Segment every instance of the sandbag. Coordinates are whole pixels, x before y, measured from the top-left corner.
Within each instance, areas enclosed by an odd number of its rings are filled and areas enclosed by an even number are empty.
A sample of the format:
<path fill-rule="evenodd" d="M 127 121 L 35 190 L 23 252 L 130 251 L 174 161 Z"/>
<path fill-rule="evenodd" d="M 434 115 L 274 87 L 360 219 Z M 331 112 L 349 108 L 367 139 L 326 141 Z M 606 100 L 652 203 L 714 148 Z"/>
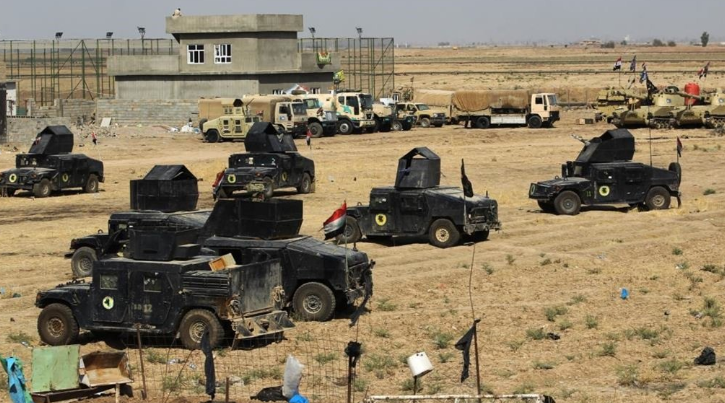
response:
<path fill-rule="evenodd" d="M 285 397 L 289 399 L 298 394 L 299 392 L 299 387 L 304 368 L 304 367 L 292 354 L 288 355 L 285 367 L 282 392 Z"/>
<path fill-rule="evenodd" d="M 454 93 L 452 97 L 452 103 L 459 111 L 468 112 L 481 111 L 490 108 L 507 109 L 505 108 L 518 109 L 523 109 L 528 106 L 530 95 L 528 91 L 524 90 L 461 90 Z"/>

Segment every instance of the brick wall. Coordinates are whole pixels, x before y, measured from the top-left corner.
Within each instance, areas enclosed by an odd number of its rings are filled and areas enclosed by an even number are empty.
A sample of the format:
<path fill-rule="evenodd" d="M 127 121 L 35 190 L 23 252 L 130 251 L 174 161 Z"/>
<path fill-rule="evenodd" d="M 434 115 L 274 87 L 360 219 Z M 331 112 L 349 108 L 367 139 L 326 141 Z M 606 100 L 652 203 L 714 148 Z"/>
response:
<path fill-rule="evenodd" d="M 103 118 L 113 118 L 112 123 L 122 125 L 133 125 L 137 124 L 146 125 L 151 125 L 160 124 L 179 127 L 187 123 L 190 118 L 195 121 L 197 120 L 198 111 L 197 100 L 115 100 L 97 99 L 96 122 L 100 123 Z"/>
<path fill-rule="evenodd" d="M 29 148 L 31 142 L 34 140 L 38 132 L 50 125 L 65 125 L 70 127 L 71 123 L 70 118 L 32 118 L 8 117 L 7 137 L 0 137 L 0 143 L 20 143 L 27 144 Z"/>

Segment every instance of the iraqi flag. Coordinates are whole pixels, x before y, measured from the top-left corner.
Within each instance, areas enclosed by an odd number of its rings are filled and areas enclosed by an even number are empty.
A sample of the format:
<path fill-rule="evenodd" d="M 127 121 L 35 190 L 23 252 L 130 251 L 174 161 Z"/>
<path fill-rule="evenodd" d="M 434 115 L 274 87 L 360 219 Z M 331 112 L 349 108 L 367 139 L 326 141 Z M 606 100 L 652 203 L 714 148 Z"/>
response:
<path fill-rule="evenodd" d="M 346 202 L 344 202 L 340 208 L 334 211 L 332 215 L 323 223 L 323 228 L 325 235 L 326 240 L 337 236 L 343 233 L 345 228 L 346 220 Z"/>
<path fill-rule="evenodd" d="M 706 78 L 709 71 L 709 68 L 710 62 L 707 62 L 705 66 L 698 71 L 698 73 L 699 79 Z"/>
<path fill-rule="evenodd" d="M 616 61 L 614 64 L 613 69 L 613 71 L 616 71 L 621 70 L 622 66 L 622 57 L 620 56 Z"/>

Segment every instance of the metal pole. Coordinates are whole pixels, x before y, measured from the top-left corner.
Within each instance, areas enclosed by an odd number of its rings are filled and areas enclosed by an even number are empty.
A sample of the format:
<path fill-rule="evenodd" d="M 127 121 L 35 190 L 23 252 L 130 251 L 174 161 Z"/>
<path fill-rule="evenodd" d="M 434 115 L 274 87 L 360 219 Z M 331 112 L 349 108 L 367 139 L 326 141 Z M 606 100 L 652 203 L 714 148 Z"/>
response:
<path fill-rule="evenodd" d="M 140 331 L 140 327 L 137 323 L 136 327 L 137 333 L 137 341 L 139 352 L 140 367 L 141 371 L 142 381 L 142 399 L 146 401 L 147 395 L 147 387 L 146 382 L 144 365 L 143 356 L 143 352 Z"/>
<path fill-rule="evenodd" d="M 352 403 L 352 385 L 353 381 L 352 368 L 352 362 L 353 358 L 354 357 L 348 356 L 348 372 L 347 393 L 347 403 Z"/>
<path fill-rule="evenodd" d="M 477 394 L 480 395 L 481 391 L 481 380 L 480 376 L 479 357 L 479 352 L 477 338 L 477 325 L 480 319 L 476 319 L 473 326 L 474 328 L 474 347 L 475 351 L 476 371 L 476 376 Z"/>
<path fill-rule="evenodd" d="M 86 86 L 85 64 L 85 59 L 86 49 L 85 42 L 83 39 L 81 42 L 82 68 L 81 73 L 82 79 L 81 83 L 82 87 L 82 98 L 85 99 L 86 97 L 86 92 L 87 84 Z"/>

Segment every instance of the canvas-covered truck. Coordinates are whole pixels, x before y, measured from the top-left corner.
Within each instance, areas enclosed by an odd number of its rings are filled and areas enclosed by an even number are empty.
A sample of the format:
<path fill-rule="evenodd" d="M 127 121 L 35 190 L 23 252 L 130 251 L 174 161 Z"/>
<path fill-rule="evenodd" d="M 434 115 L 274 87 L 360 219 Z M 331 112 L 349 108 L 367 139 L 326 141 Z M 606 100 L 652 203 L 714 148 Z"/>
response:
<path fill-rule="evenodd" d="M 335 112 L 338 120 L 337 125 L 337 133 L 345 135 L 352 134 L 353 132 L 360 133 L 364 131 L 374 130 L 376 122 L 374 118 L 373 105 L 373 96 L 356 90 L 343 90 L 339 92 L 328 94 L 309 94 L 308 96 L 319 99 L 324 110 L 330 110 Z"/>
<path fill-rule="evenodd" d="M 416 103 L 424 104 L 429 107 L 445 114 L 445 124 L 457 124 L 458 122 L 453 115 L 453 107 L 452 98 L 455 91 L 427 89 L 417 89 L 414 91 L 411 90 L 404 93 L 408 94 L 412 94 L 413 98 L 405 101 Z"/>
<path fill-rule="evenodd" d="M 531 93 L 525 90 L 464 90 L 455 92 L 452 96 L 452 114 L 456 120 L 465 124 L 470 123 L 472 127 L 484 129 L 491 126 L 508 125 L 527 126 L 531 128 L 551 127 L 560 117 L 556 94 L 550 93 Z"/>
<path fill-rule="evenodd" d="M 293 101 L 304 103 L 307 109 L 307 118 L 308 116 L 307 127 L 313 138 L 318 138 L 324 136 L 334 136 L 337 131 L 337 114 L 331 110 L 325 110 L 318 98 L 308 96 L 307 94 L 300 94 L 292 96 Z"/>
<path fill-rule="evenodd" d="M 250 114 L 259 116 L 262 122 L 269 122 L 275 125 L 281 133 L 290 134 L 296 137 L 302 137 L 306 135 L 308 122 L 308 113 L 305 103 L 298 101 L 293 101 L 292 97 L 285 95 L 246 95 L 242 98 Z"/>

